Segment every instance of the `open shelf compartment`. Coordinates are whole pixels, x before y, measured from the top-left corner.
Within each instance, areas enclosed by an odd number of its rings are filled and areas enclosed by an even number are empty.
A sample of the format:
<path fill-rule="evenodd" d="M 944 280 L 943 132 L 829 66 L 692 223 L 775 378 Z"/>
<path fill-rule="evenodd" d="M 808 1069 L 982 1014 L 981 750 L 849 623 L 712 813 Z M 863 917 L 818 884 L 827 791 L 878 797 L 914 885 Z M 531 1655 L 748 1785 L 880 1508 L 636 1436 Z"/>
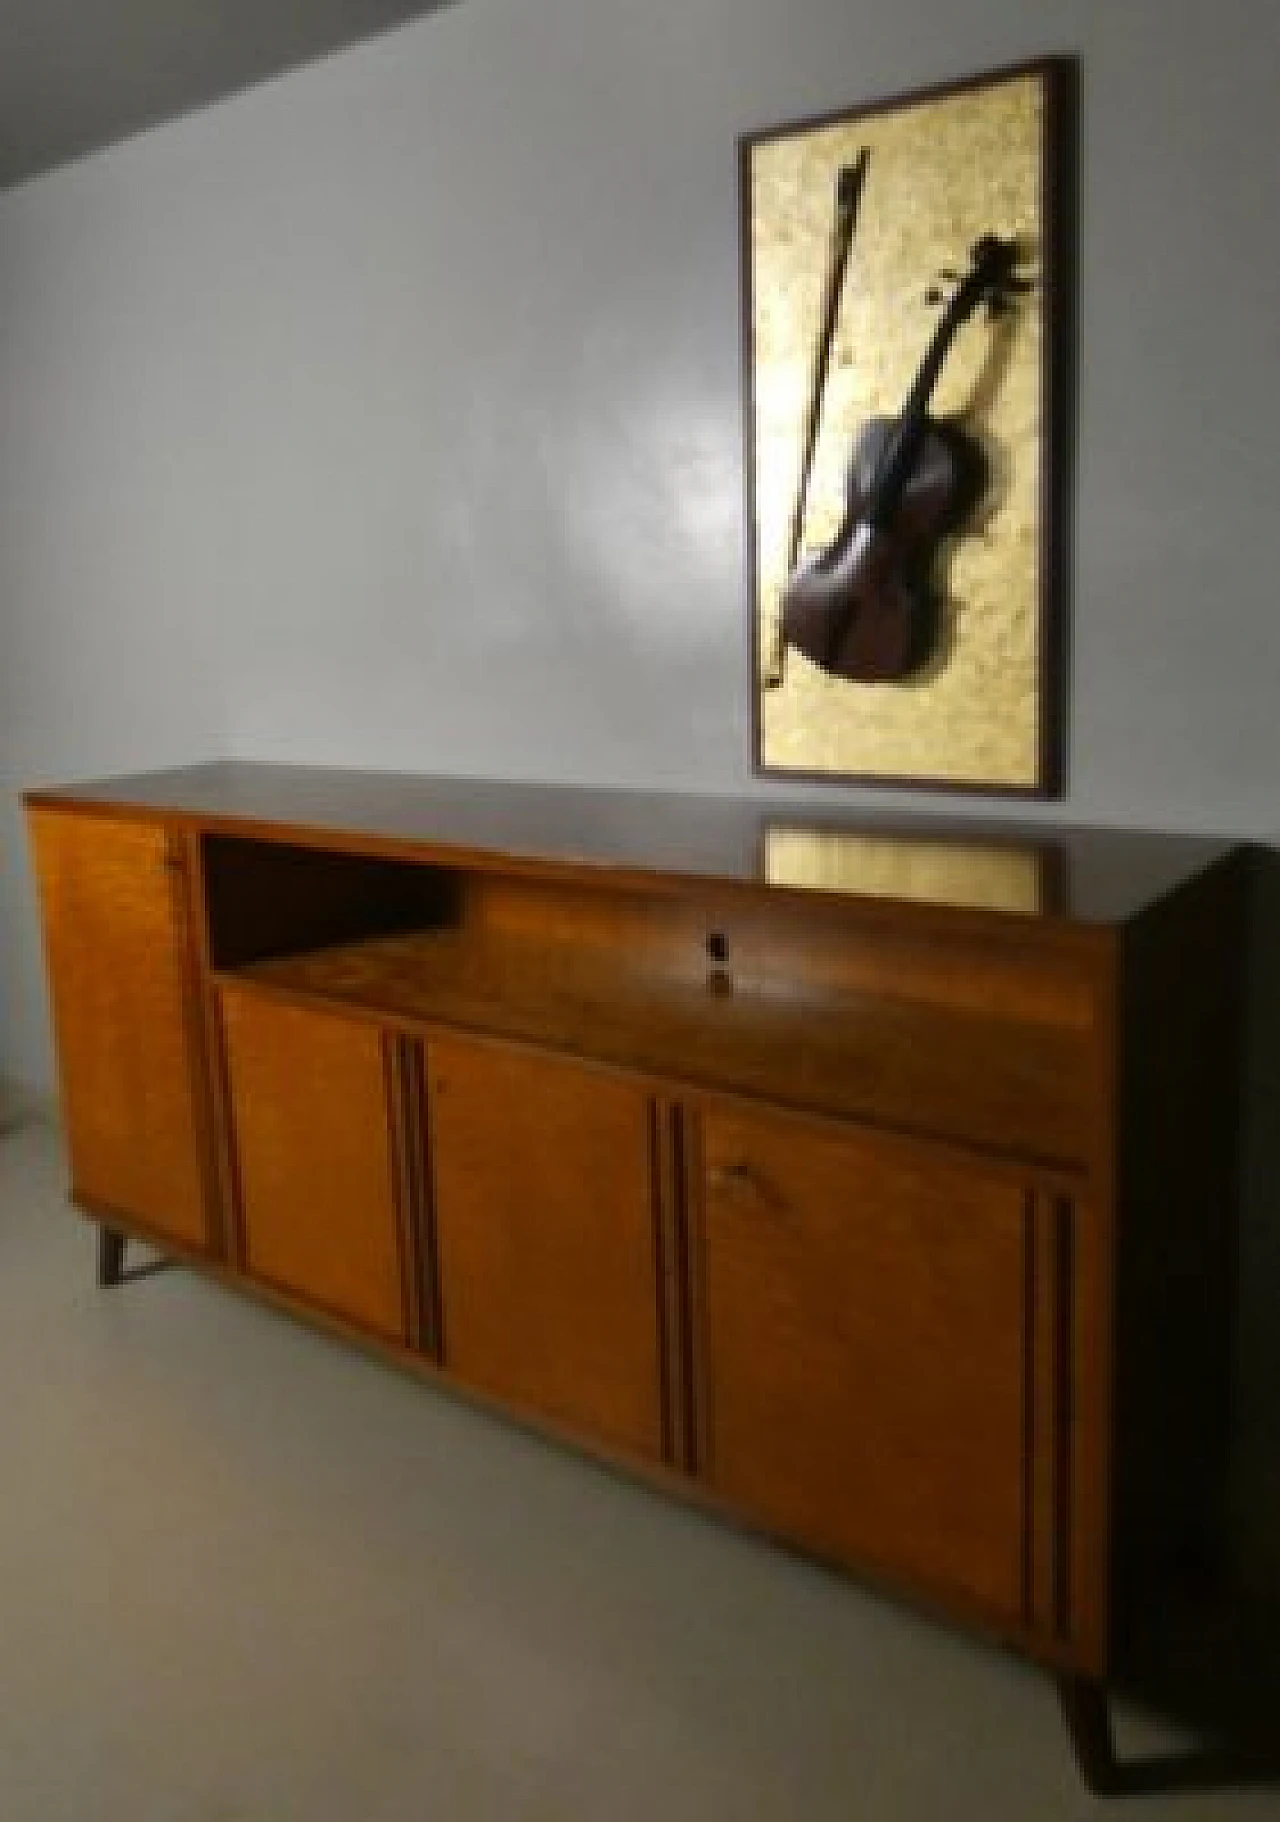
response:
<path fill-rule="evenodd" d="M 929 976 L 851 922 L 846 908 L 801 901 L 764 910 L 735 894 L 601 890 L 581 882 L 538 879 L 218 838 L 205 854 L 213 957 L 217 973 L 268 992 L 421 1032 L 437 1026 L 537 1045 L 652 1075 L 914 1130 L 1008 1138 L 1009 1106 L 1021 1108 L 1027 1156 L 1069 1162 L 1084 1144 L 1076 1097 L 1061 1090 L 1084 1069 L 1088 1023 L 1057 1006 L 1030 1020 L 1021 998 L 1014 1018 L 999 1003 L 1018 983 L 986 983 L 970 969 L 963 993 L 939 967 L 923 998 L 918 988 Z"/>

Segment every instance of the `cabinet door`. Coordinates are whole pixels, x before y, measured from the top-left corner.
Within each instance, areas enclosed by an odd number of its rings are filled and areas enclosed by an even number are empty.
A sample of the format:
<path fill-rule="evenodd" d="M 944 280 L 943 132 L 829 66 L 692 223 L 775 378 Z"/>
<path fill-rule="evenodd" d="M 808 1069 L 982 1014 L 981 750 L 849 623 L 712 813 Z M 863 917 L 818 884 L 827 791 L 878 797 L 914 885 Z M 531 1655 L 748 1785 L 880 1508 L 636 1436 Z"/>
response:
<path fill-rule="evenodd" d="M 276 1001 L 250 988 L 231 985 L 221 989 L 221 1015 L 228 1074 L 245 1268 L 250 1275 L 380 1335 L 399 1340 L 407 1337 L 410 1247 L 402 1230 L 395 1158 L 393 1090 L 382 1032 L 373 1024 Z"/>
<path fill-rule="evenodd" d="M 700 1191 L 695 1197 L 703 1382 L 704 1468 L 717 1491 L 760 1523 L 839 1561 L 898 1574 L 925 1589 L 955 1593 L 999 1616 L 1017 1617 L 1023 1605 L 1025 1196 L 1019 1183 L 914 1146 L 774 1115 L 710 1109 L 701 1122 Z"/>
<path fill-rule="evenodd" d="M 429 1042 L 431 1141 L 445 1365 L 460 1379 L 500 1399 L 636 1454 L 659 1456 L 663 1444 L 654 1189 L 649 1098 L 631 1082 L 548 1056 L 449 1036 Z"/>
<path fill-rule="evenodd" d="M 212 1230 L 204 1132 L 204 1073 L 193 1014 L 194 982 L 188 939 L 186 884 L 180 845 L 160 825 L 33 809 L 30 828 L 40 896 L 74 1198 L 96 1213 L 117 1215 L 158 1236 L 207 1247 Z"/>

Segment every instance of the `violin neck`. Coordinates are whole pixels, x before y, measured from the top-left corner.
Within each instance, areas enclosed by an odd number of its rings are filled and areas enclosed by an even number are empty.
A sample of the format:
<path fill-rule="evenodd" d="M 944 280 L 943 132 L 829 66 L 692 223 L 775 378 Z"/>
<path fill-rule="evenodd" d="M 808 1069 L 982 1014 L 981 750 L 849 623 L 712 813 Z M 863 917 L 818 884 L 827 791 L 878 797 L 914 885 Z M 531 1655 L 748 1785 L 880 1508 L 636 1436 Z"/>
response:
<path fill-rule="evenodd" d="M 939 324 L 914 380 L 894 431 L 890 437 L 870 491 L 867 518 L 878 528 L 883 529 L 895 513 L 903 490 L 908 479 L 927 423 L 929 404 L 955 337 L 970 311 L 958 293 Z"/>

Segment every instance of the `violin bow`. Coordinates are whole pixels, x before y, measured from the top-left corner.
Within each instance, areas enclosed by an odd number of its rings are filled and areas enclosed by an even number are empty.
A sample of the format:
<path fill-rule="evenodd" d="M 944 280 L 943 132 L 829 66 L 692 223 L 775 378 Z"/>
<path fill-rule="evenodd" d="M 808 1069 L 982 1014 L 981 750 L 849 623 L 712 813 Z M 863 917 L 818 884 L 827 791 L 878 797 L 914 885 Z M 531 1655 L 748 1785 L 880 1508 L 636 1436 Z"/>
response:
<path fill-rule="evenodd" d="M 819 330 L 804 425 L 799 483 L 789 525 L 786 576 L 791 577 L 797 564 L 807 511 L 809 483 L 821 420 L 821 410 L 842 294 L 870 153 L 864 146 L 853 163 L 841 167 L 837 174 L 835 208 Z M 783 677 L 785 643 L 779 615 L 772 661 L 763 682 L 765 690 L 780 687 Z"/>

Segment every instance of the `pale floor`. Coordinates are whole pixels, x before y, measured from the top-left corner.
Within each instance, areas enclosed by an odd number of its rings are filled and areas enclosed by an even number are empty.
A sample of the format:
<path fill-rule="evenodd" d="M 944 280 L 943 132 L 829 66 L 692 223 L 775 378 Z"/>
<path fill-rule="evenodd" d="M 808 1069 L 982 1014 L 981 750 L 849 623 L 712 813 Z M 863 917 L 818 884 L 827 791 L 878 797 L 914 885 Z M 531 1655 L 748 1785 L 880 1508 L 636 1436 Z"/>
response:
<path fill-rule="evenodd" d="M 933 1817 L 1049 1821 L 1098 1813 L 1076 1781 L 1048 1684 L 1027 1667 L 588 1466 L 179 1270 L 156 1273 L 106 1295 L 94 1289 L 92 1234 L 63 1208 L 61 1160 L 52 1130 L 30 1124 L 0 1143 L 0 1822 L 772 1822 L 929 1822 Z M 1143 1818 L 1280 1818 L 1280 1795 L 1275 1786 L 1131 1800 Z M 1146 1753 L 1179 1744 L 1147 1717 L 1125 1709 L 1119 1727 L 1126 1749 Z"/>

